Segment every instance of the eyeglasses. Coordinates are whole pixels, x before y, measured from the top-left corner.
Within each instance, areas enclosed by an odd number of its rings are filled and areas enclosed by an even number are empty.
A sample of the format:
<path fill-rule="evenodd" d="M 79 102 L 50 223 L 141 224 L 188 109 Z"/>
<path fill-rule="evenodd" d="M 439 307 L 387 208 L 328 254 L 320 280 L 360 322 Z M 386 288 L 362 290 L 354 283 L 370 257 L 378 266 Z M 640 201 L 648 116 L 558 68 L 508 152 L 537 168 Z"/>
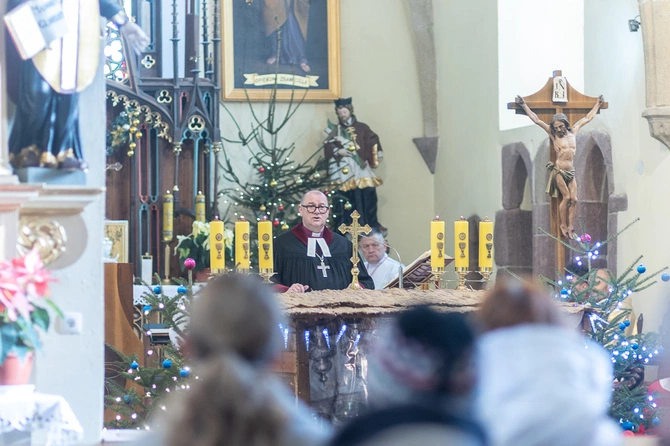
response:
<path fill-rule="evenodd" d="M 329 208 L 328 206 L 324 205 L 319 205 L 319 206 L 311 204 L 306 205 L 300 204 L 300 206 L 306 209 L 309 213 L 316 214 L 316 213 L 320 214 L 324 214 L 328 212 Z"/>

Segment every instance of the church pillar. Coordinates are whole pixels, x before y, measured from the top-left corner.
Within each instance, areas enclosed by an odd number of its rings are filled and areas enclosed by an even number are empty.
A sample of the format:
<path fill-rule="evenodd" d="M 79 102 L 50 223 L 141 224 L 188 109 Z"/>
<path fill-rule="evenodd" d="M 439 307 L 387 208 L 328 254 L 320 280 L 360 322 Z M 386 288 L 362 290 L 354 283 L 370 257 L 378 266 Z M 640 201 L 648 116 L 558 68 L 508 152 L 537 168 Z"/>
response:
<path fill-rule="evenodd" d="M 641 115 L 648 120 L 650 134 L 670 149 L 670 0 L 639 0 L 640 16 L 643 39 L 646 80 L 646 109 Z"/>

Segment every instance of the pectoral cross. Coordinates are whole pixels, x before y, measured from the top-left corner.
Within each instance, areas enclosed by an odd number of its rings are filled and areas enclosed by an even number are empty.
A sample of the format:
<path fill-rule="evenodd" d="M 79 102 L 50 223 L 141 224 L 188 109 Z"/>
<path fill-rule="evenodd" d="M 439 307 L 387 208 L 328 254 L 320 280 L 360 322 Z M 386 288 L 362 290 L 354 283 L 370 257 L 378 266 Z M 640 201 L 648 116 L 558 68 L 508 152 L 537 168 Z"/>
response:
<path fill-rule="evenodd" d="M 324 278 L 327 278 L 327 270 L 330 269 L 330 266 L 326 265 L 324 261 L 324 260 L 323 256 L 320 260 L 321 265 L 316 267 L 318 268 L 317 269 L 321 270 Z"/>
<path fill-rule="evenodd" d="M 358 281 L 359 270 L 357 266 L 359 262 L 358 249 L 358 238 L 360 234 L 368 234 L 371 230 L 370 225 L 360 226 L 358 222 L 360 215 L 355 209 L 351 216 L 352 220 L 352 224 L 348 226 L 342 223 L 338 229 L 342 234 L 349 233 L 352 235 L 353 251 L 352 256 L 350 259 L 353 264 L 353 268 L 351 269 L 352 277 L 352 282 L 349 287 L 349 289 L 358 290 L 362 289 L 362 288 Z"/>

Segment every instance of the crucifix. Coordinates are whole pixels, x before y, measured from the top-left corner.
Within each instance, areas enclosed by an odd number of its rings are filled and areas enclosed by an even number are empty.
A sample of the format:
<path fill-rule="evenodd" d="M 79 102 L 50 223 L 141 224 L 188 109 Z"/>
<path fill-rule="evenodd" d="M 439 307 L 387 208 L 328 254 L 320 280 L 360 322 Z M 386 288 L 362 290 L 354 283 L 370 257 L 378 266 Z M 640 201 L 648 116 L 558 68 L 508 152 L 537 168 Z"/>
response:
<path fill-rule="evenodd" d="M 558 239 L 576 239 L 577 235 L 574 226 L 577 201 L 577 185 L 575 177 L 574 161 L 576 148 L 575 134 L 597 114 L 600 109 L 607 109 L 608 105 L 601 96 L 597 98 L 584 95 L 575 90 L 562 75 L 561 70 L 556 70 L 542 89 L 532 95 L 524 97 L 518 96 L 515 101 L 508 103 L 508 109 L 515 109 L 517 114 L 525 114 L 536 124 L 544 129 L 548 134 L 550 143 L 550 161 L 547 165 L 549 180 L 546 192 L 551 195 L 551 234 Z M 561 272 L 565 266 L 565 253 L 563 243 L 556 242 L 556 268 Z"/>
<path fill-rule="evenodd" d="M 352 276 L 352 282 L 349 287 L 349 289 L 358 290 L 362 289 L 362 288 L 358 280 L 359 270 L 358 265 L 359 261 L 358 250 L 358 238 L 360 234 L 367 234 L 371 231 L 371 227 L 367 224 L 364 226 L 360 226 L 358 222 L 360 215 L 355 209 L 351 216 L 352 220 L 352 224 L 350 225 L 341 224 L 338 229 L 342 233 L 344 234 L 348 232 L 352 235 L 353 250 L 352 256 L 350 259 L 353 265 L 351 270 Z"/>

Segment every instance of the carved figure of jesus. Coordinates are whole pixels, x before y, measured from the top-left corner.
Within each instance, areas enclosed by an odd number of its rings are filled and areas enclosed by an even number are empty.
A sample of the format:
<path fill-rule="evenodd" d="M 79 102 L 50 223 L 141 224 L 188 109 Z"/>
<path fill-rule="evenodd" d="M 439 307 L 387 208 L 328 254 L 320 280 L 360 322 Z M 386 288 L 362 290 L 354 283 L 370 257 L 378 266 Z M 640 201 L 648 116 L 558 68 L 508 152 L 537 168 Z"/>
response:
<path fill-rule="evenodd" d="M 562 235 L 567 238 L 578 238 L 574 226 L 574 221 L 577 203 L 577 185 L 575 175 L 574 161 L 576 150 L 576 140 L 575 136 L 582 127 L 593 119 L 604 102 L 602 94 L 587 115 L 578 121 L 571 127 L 566 116 L 562 113 L 556 114 L 552 117 L 549 124 L 539 119 L 537 115 L 530 109 L 521 96 L 516 96 L 516 103 L 520 105 L 531 120 L 546 131 L 556 152 L 556 163 L 549 162 L 546 167 L 549 172 L 549 179 L 546 192 L 553 197 L 560 198 L 559 208 L 560 230 Z"/>

